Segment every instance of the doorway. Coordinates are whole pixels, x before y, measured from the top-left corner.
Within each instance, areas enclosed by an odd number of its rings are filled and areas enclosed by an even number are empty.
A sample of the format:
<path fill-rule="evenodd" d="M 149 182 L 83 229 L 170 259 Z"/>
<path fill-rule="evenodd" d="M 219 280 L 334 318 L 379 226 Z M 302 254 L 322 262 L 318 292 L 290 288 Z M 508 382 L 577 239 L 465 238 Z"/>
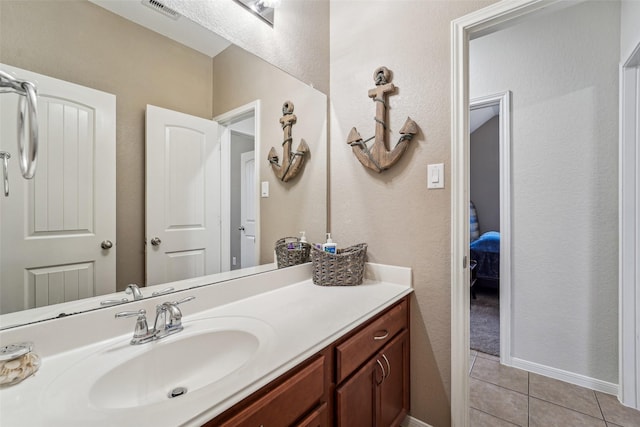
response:
<path fill-rule="evenodd" d="M 230 260 L 231 270 L 255 266 L 255 182 L 254 178 L 255 164 L 255 156 L 254 133 L 245 133 L 234 130 L 232 125 L 230 144 L 230 225 L 229 230 L 231 243 L 230 248 Z M 253 117 L 246 119 L 253 122 Z"/>
<path fill-rule="evenodd" d="M 260 109 L 260 101 L 255 101 L 213 118 L 220 126 L 219 131 L 221 146 L 221 205 L 230 207 L 221 211 L 221 270 L 226 271 L 255 266 L 260 257 L 260 196 L 258 192 L 260 178 L 259 171 L 260 145 L 260 129 L 259 125 Z"/>
<path fill-rule="evenodd" d="M 470 217 L 477 219 L 477 233 L 474 233 L 474 225 L 470 224 L 471 311 L 470 322 L 471 349 L 500 357 L 503 364 L 510 364 L 511 270 L 510 266 L 511 224 L 511 185 L 510 174 L 511 120 L 510 111 L 511 93 L 507 91 L 472 99 L 470 105 Z"/>
<path fill-rule="evenodd" d="M 606 210 L 607 221 L 592 220 L 588 223 L 586 213 L 601 212 L 616 204 L 606 197 L 612 192 L 580 192 L 585 188 L 603 189 L 605 184 L 583 187 L 582 175 L 591 179 L 604 163 L 610 166 L 613 151 L 599 151 L 615 146 L 616 120 L 610 116 L 613 83 L 599 92 L 590 85 L 583 85 L 606 100 L 608 110 L 602 111 L 599 103 L 589 111 L 582 110 L 591 107 L 588 91 L 582 91 L 571 86 L 563 92 L 548 90 L 533 101 L 523 102 L 523 88 L 502 83 L 514 90 L 521 109 L 518 124 L 524 123 L 528 128 L 518 128 L 518 147 L 533 148 L 546 155 L 537 165 L 553 166 L 542 171 L 540 167 L 532 167 L 526 170 L 535 173 L 535 178 L 520 177 L 514 181 L 516 207 L 514 214 L 527 216 L 516 216 L 519 245 L 514 253 L 522 269 L 517 271 L 519 297 L 513 300 L 518 304 L 518 333 L 513 332 L 514 362 L 528 370 L 557 378 L 565 374 L 567 381 L 610 393 L 615 391 L 618 376 L 610 354 L 615 351 L 616 301 L 611 282 L 615 280 L 615 266 L 611 256 L 605 260 L 607 268 L 593 269 L 603 261 L 584 263 L 592 254 L 590 242 L 601 239 L 608 229 L 605 245 L 611 247 L 611 227 L 597 227 L 589 224 L 615 224 L 615 213 Z M 459 284 L 468 284 L 469 240 L 469 128 L 469 40 L 527 21 L 521 18 L 534 12 L 562 10 L 570 4 L 563 2 L 520 1 L 508 4 L 496 4 L 454 21 L 452 27 L 453 115 L 452 138 L 452 417 L 454 426 L 468 426 L 468 365 L 469 291 Z M 542 119 L 553 110 L 544 107 L 550 99 L 562 112 L 579 110 L 578 120 L 558 120 L 557 114 L 553 117 L 561 131 L 550 134 Z M 563 243 L 579 248 L 549 261 L 560 246 L 547 243 L 557 241 L 558 232 L 581 231 L 579 238 L 564 238 Z M 590 124 L 612 123 L 615 127 L 606 132 L 578 121 L 588 117 Z M 532 346 L 528 340 L 531 333 L 547 340 L 544 346 Z M 522 144 L 524 132 L 532 129 L 537 137 L 532 144 Z M 609 189 L 616 184 L 614 165 L 605 175 Z M 525 243 L 529 236 L 541 242 L 534 252 Z M 558 278 L 572 286 L 580 285 L 581 291 L 575 292 L 573 288 L 555 286 Z M 522 151 L 514 162 L 520 169 L 529 152 Z M 579 153 L 580 162 L 567 162 L 564 154 Z M 605 73 L 614 83 L 618 73 L 610 69 Z M 524 278 L 538 286 L 521 287 Z M 571 26 L 562 22 L 555 27 L 567 31 Z M 528 76 L 517 75 L 515 80 L 531 82 Z M 607 143 L 593 144 L 594 134 Z M 547 328 L 550 319 L 562 327 Z M 527 223 L 531 218 L 539 219 L 534 227 Z M 577 132 L 568 126 L 582 123 Z M 552 194 L 557 198 L 552 204 L 546 197 Z M 580 147 L 562 143 L 580 141 Z M 563 81 L 575 85 L 579 82 L 570 78 Z M 598 254 L 616 255 L 615 249 Z M 552 164 L 560 158 L 565 159 L 563 165 Z M 566 164 L 576 165 L 576 169 L 567 171 Z M 536 65 L 546 66 L 536 55 Z M 530 188 L 535 184 L 533 191 L 522 192 L 523 187 Z M 597 234 L 594 238 L 584 238 L 588 233 Z M 499 55 L 505 54 L 506 50 L 493 50 Z M 550 75 L 539 71 L 535 77 Z M 534 113 L 543 113 L 536 122 Z M 571 55 L 557 55 L 553 58 L 565 58 Z M 580 327 L 580 334 L 569 331 Z M 572 135 L 561 132 L 570 128 Z M 602 38 L 616 45 L 620 42 Z M 592 339 L 597 329 L 598 340 Z M 566 108 L 569 103 L 578 108 Z M 553 317 L 545 314 L 553 310 Z M 569 313 L 576 316 L 567 320 Z M 609 54 L 618 50 L 609 48 Z M 602 351 L 609 353 L 600 358 Z M 555 210 L 559 206 L 565 210 Z"/>

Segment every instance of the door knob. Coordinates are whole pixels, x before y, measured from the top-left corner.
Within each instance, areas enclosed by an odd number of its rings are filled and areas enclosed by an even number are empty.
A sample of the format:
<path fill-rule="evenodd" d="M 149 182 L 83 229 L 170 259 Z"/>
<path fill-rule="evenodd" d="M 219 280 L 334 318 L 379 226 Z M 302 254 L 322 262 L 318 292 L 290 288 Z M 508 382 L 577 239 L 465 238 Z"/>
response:
<path fill-rule="evenodd" d="M 160 238 L 156 237 L 155 237 L 151 239 L 151 245 L 155 246 L 159 246 L 162 243 Z"/>
<path fill-rule="evenodd" d="M 237 229 L 240 231 L 245 231 L 245 227 L 243 226 L 241 226 Z"/>
<path fill-rule="evenodd" d="M 113 247 L 113 243 L 109 240 L 106 240 L 101 243 L 101 248 L 105 250 L 111 249 Z"/>

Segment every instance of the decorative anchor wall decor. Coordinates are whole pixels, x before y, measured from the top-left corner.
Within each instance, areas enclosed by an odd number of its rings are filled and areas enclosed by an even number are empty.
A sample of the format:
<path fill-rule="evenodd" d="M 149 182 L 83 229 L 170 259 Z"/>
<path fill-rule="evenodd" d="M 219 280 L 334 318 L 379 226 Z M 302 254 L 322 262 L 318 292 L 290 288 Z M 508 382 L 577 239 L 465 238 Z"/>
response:
<path fill-rule="evenodd" d="M 297 122 L 297 117 L 293 114 L 294 106 L 291 101 L 286 101 L 282 108 L 283 116 L 280 120 L 284 134 L 284 140 L 282 144 L 283 148 L 283 164 L 279 165 L 279 158 L 275 149 L 272 147 L 268 155 L 268 160 L 271 164 L 273 170 L 276 175 L 281 181 L 286 182 L 294 178 L 300 171 L 305 160 L 305 156 L 309 151 L 309 147 L 303 139 L 299 145 L 297 151 L 291 151 L 292 139 L 292 126 Z"/>
<path fill-rule="evenodd" d="M 386 99 L 389 93 L 395 90 L 394 84 L 390 82 L 390 71 L 384 66 L 375 70 L 374 75 L 375 88 L 369 90 L 368 96 L 376 102 L 376 115 L 375 120 L 376 124 L 375 135 L 364 141 L 354 126 L 349 133 L 347 142 L 360 162 L 366 167 L 379 173 L 384 170 L 388 169 L 398 161 L 408 146 L 409 142 L 417 132 L 417 125 L 409 116 L 399 132 L 401 135 L 393 150 L 389 151 L 387 147 L 386 136 L 386 110 L 387 106 Z M 375 138 L 372 148 L 367 147 L 366 143 Z"/>

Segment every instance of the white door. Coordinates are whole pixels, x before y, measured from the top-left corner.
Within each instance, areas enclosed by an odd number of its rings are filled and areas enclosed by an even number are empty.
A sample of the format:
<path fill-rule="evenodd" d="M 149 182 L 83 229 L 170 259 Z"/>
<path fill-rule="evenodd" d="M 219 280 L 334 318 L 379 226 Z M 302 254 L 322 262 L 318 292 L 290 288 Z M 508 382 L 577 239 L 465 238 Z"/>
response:
<path fill-rule="evenodd" d="M 217 142 L 217 124 L 213 121 L 153 106 L 148 105 L 146 119 L 146 285 L 152 285 L 220 272 L 220 155 Z"/>
<path fill-rule="evenodd" d="M 115 148 L 116 96 L 6 65 L 0 63 L 0 69 L 13 73 L 20 79 L 35 82 L 38 89 L 39 148 L 35 178 L 25 181 L 19 170 L 16 133 L 18 94 L 4 93 L 0 95 L 0 150 L 9 152 L 9 197 L 0 194 L 1 230 L 0 312 L 4 313 L 115 292 L 116 254 L 115 243 L 115 177 L 116 169 Z M 109 249 L 101 249 L 102 241 L 110 241 L 113 246 Z"/>
<path fill-rule="evenodd" d="M 255 151 L 249 151 L 241 154 L 241 232 L 241 268 L 251 267 L 256 265 L 256 229 L 255 202 L 256 198 L 255 191 Z"/>

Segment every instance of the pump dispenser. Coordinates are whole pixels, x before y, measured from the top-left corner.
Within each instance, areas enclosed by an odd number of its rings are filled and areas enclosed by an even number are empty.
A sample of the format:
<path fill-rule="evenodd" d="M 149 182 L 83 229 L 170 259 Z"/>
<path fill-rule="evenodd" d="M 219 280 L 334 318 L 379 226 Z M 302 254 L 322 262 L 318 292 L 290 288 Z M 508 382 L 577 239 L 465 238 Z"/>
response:
<path fill-rule="evenodd" d="M 302 243 L 307 243 L 306 234 L 306 232 L 304 231 L 302 231 L 298 234 L 301 234 L 300 240 L 298 240 Z"/>
<path fill-rule="evenodd" d="M 337 244 L 333 242 L 331 238 L 331 234 L 330 233 L 326 233 L 327 237 L 326 244 L 325 242 L 322 246 L 322 250 L 329 253 L 334 253 L 335 255 L 337 248 Z"/>

